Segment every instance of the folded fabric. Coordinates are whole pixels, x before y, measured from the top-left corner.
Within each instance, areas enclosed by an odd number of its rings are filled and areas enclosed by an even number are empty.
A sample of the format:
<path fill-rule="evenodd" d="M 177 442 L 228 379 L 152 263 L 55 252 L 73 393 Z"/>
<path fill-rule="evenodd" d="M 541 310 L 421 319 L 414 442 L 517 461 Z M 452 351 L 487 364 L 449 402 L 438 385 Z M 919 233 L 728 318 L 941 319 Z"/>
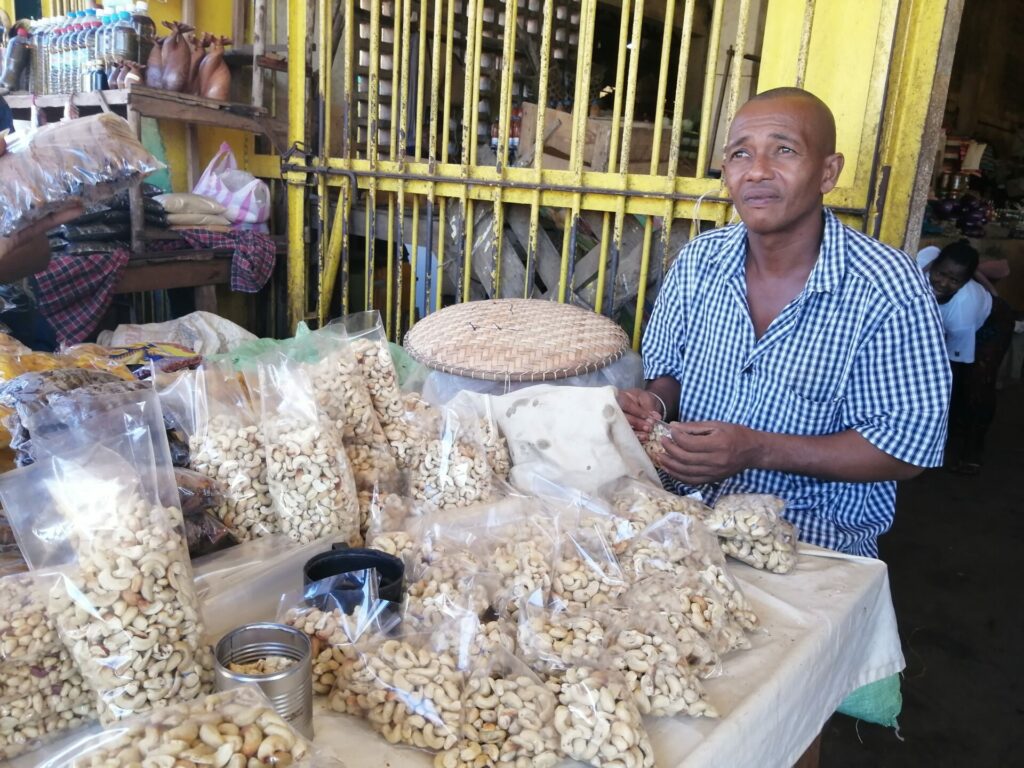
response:
<path fill-rule="evenodd" d="M 61 345 L 81 343 L 96 329 L 113 300 L 114 290 L 130 258 L 129 250 L 118 250 L 111 254 L 89 254 L 81 256 L 54 254 L 46 271 L 36 274 L 32 280 L 39 311 L 51 324 Z"/>
<path fill-rule="evenodd" d="M 172 193 L 161 195 L 155 198 L 163 207 L 168 214 L 201 214 L 224 215 L 226 211 L 224 207 L 212 199 L 199 194 L 187 193 Z"/>
<path fill-rule="evenodd" d="M 213 226 L 228 227 L 232 224 L 224 215 L 210 214 L 184 213 L 169 214 L 169 212 L 167 219 L 169 226 L 187 226 L 196 227 Z"/>

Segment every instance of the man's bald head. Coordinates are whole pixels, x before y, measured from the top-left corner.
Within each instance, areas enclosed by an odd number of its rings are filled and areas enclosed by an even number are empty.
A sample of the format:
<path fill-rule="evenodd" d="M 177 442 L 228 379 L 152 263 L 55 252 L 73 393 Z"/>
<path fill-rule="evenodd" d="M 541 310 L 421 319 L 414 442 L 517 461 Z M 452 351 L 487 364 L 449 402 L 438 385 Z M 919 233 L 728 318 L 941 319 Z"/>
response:
<path fill-rule="evenodd" d="M 830 155 L 836 152 L 836 126 L 834 117 L 827 104 L 811 92 L 795 87 L 781 87 L 762 92 L 749 99 L 747 103 L 756 103 L 779 100 L 790 101 L 799 104 L 808 122 L 808 135 L 813 138 L 824 155 Z"/>

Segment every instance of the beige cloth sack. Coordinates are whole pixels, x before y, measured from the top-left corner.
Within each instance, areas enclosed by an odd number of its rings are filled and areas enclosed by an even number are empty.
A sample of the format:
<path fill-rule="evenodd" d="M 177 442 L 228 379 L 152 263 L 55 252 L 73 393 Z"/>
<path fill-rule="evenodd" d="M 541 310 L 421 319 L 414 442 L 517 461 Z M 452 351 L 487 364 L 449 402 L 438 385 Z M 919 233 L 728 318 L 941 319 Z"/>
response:
<path fill-rule="evenodd" d="M 224 215 L 226 211 L 224 207 L 215 201 L 205 196 L 191 193 L 173 193 L 160 195 L 154 198 L 164 209 L 169 214 L 193 214 Z"/>
<path fill-rule="evenodd" d="M 204 227 L 208 226 L 225 227 L 230 227 L 231 222 L 224 215 L 185 213 L 167 214 L 168 225 L 172 227 Z"/>

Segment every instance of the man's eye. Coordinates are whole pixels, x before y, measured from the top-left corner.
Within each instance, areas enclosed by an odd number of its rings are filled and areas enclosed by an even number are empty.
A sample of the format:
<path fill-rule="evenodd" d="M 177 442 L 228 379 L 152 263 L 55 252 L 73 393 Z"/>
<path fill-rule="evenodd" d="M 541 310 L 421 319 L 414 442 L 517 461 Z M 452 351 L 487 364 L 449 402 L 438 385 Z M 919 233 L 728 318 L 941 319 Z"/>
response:
<path fill-rule="evenodd" d="M 789 147 L 783 146 L 778 149 L 780 154 L 790 154 L 794 153 L 794 150 Z"/>
<path fill-rule="evenodd" d="M 749 153 L 745 150 L 736 150 L 730 155 L 731 159 L 735 159 L 748 157 Z"/>

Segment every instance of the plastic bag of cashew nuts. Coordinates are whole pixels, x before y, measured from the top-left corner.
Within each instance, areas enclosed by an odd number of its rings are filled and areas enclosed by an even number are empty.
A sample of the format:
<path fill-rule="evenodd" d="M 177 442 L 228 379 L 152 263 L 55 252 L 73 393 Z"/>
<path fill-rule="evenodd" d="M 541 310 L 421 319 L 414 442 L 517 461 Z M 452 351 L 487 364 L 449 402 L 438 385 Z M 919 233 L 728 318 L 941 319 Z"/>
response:
<path fill-rule="evenodd" d="M 133 768 L 137 766 L 156 768 L 206 765 L 242 768 L 249 766 L 287 766 L 311 768 L 341 768 L 342 763 L 333 756 L 320 751 L 277 714 L 269 701 L 256 686 L 243 686 L 170 706 L 122 722 L 97 734 L 91 734 L 70 745 L 44 763 L 45 768 Z"/>
<path fill-rule="evenodd" d="M 652 590 L 665 584 L 659 577 L 671 577 L 674 581 L 672 593 L 679 606 L 688 614 L 695 629 L 702 633 L 719 653 L 750 647 L 744 630 L 757 628 L 757 618 L 736 583 L 725 569 L 724 559 L 713 536 L 697 521 L 687 516 L 673 513 L 651 525 L 642 533 L 629 541 L 620 557 L 624 569 L 632 578 L 637 590 L 649 583 Z"/>
<path fill-rule="evenodd" d="M 289 354 L 302 362 L 311 381 L 318 403 L 326 418 L 333 423 L 341 437 L 358 490 L 364 534 L 373 504 L 396 504 L 404 490 L 404 483 L 374 408 L 372 399 L 343 326 L 335 324 L 311 333 L 301 324 L 295 339 L 289 347 Z"/>
<path fill-rule="evenodd" d="M 271 501 L 267 473 L 265 441 L 260 422 L 240 377 L 226 365 L 207 362 L 194 371 L 185 371 L 170 377 L 158 375 L 157 384 L 164 407 L 173 413 L 186 434 L 190 453 L 189 468 L 215 481 L 223 499 L 213 512 L 241 542 L 277 532 L 277 521 Z"/>
<path fill-rule="evenodd" d="M 310 638 L 312 649 L 312 686 L 315 695 L 326 696 L 334 690 L 339 670 L 345 661 L 354 661 L 357 655 L 354 644 L 367 634 L 387 635 L 401 622 L 400 606 L 378 597 L 377 588 L 379 577 L 375 569 L 332 577 L 306 585 L 302 590 L 282 595 L 277 614 L 278 622 L 298 629 Z"/>
<path fill-rule="evenodd" d="M 722 549 L 728 555 L 756 568 L 780 574 L 788 573 L 795 566 L 797 558 L 797 532 L 795 527 L 782 517 L 786 502 L 776 497 L 763 494 L 737 494 L 721 497 L 703 519 L 705 525 L 719 537 Z"/>
<path fill-rule="evenodd" d="M 5 477 L 5 494 L 12 484 L 25 485 L 38 499 L 42 490 L 55 508 L 48 513 L 59 516 L 74 559 L 55 572 L 54 585 L 49 589 L 47 610 L 88 686 L 95 692 L 97 709 L 106 723 L 174 701 L 191 699 L 206 691 L 212 681 L 213 654 L 203 640 L 204 632 L 183 532 L 180 508 L 165 504 L 160 491 L 167 488 L 174 494 L 174 482 L 166 450 L 159 466 L 153 456 L 152 436 L 132 435 L 78 452 L 45 460 Z"/>
<path fill-rule="evenodd" d="M 553 601 L 571 608 L 586 608 L 615 604 L 628 588 L 631 582 L 629 573 L 622 568 L 607 537 L 602 518 L 590 515 L 581 515 L 574 521 L 566 520 L 559 533 L 552 570 L 551 596 Z"/>
<path fill-rule="evenodd" d="M 403 621 L 405 625 L 415 631 L 421 632 L 435 630 L 453 617 L 467 613 L 480 618 L 489 610 L 495 581 L 494 576 L 486 571 L 482 560 L 477 554 L 466 549 L 448 547 L 429 563 L 415 569 L 408 580 Z"/>
<path fill-rule="evenodd" d="M 14 574 L 0 579 L 0 602 L 4 607 L 0 620 L 0 760 L 7 760 L 34 749 L 65 731 L 96 718 L 95 699 L 59 637 L 54 622 L 47 612 L 45 586 L 39 578 L 28 574 Z"/>
<path fill-rule="evenodd" d="M 328 701 L 333 711 L 361 716 L 390 743 L 408 745 L 432 752 L 450 750 L 457 745 L 461 736 L 463 691 L 465 686 L 465 660 L 450 650 L 449 633 L 445 632 L 443 642 L 435 643 L 433 633 L 404 633 L 398 637 L 376 634 L 364 637 L 356 646 L 357 659 L 343 661 L 338 673 L 336 688 Z M 463 612 L 454 620 L 461 623 L 467 616 Z"/>
<path fill-rule="evenodd" d="M 434 761 L 435 768 L 487 768 L 494 766 L 513 768 L 551 768 L 560 761 L 559 736 L 553 725 L 553 716 L 558 702 L 555 693 L 519 659 L 503 647 L 497 646 L 473 655 L 470 661 L 461 703 L 462 714 L 458 742 L 451 748 L 437 754 Z"/>
<path fill-rule="evenodd" d="M 245 376 L 251 390 L 258 392 L 263 433 L 265 437 L 268 486 L 280 531 L 301 544 L 330 536 L 356 546 L 362 545 L 361 520 L 355 481 L 339 434 L 320 408 L 309 375 L 301 364 L 275 351 L 258 360 L 255 372 L 246 371 Z"/>

